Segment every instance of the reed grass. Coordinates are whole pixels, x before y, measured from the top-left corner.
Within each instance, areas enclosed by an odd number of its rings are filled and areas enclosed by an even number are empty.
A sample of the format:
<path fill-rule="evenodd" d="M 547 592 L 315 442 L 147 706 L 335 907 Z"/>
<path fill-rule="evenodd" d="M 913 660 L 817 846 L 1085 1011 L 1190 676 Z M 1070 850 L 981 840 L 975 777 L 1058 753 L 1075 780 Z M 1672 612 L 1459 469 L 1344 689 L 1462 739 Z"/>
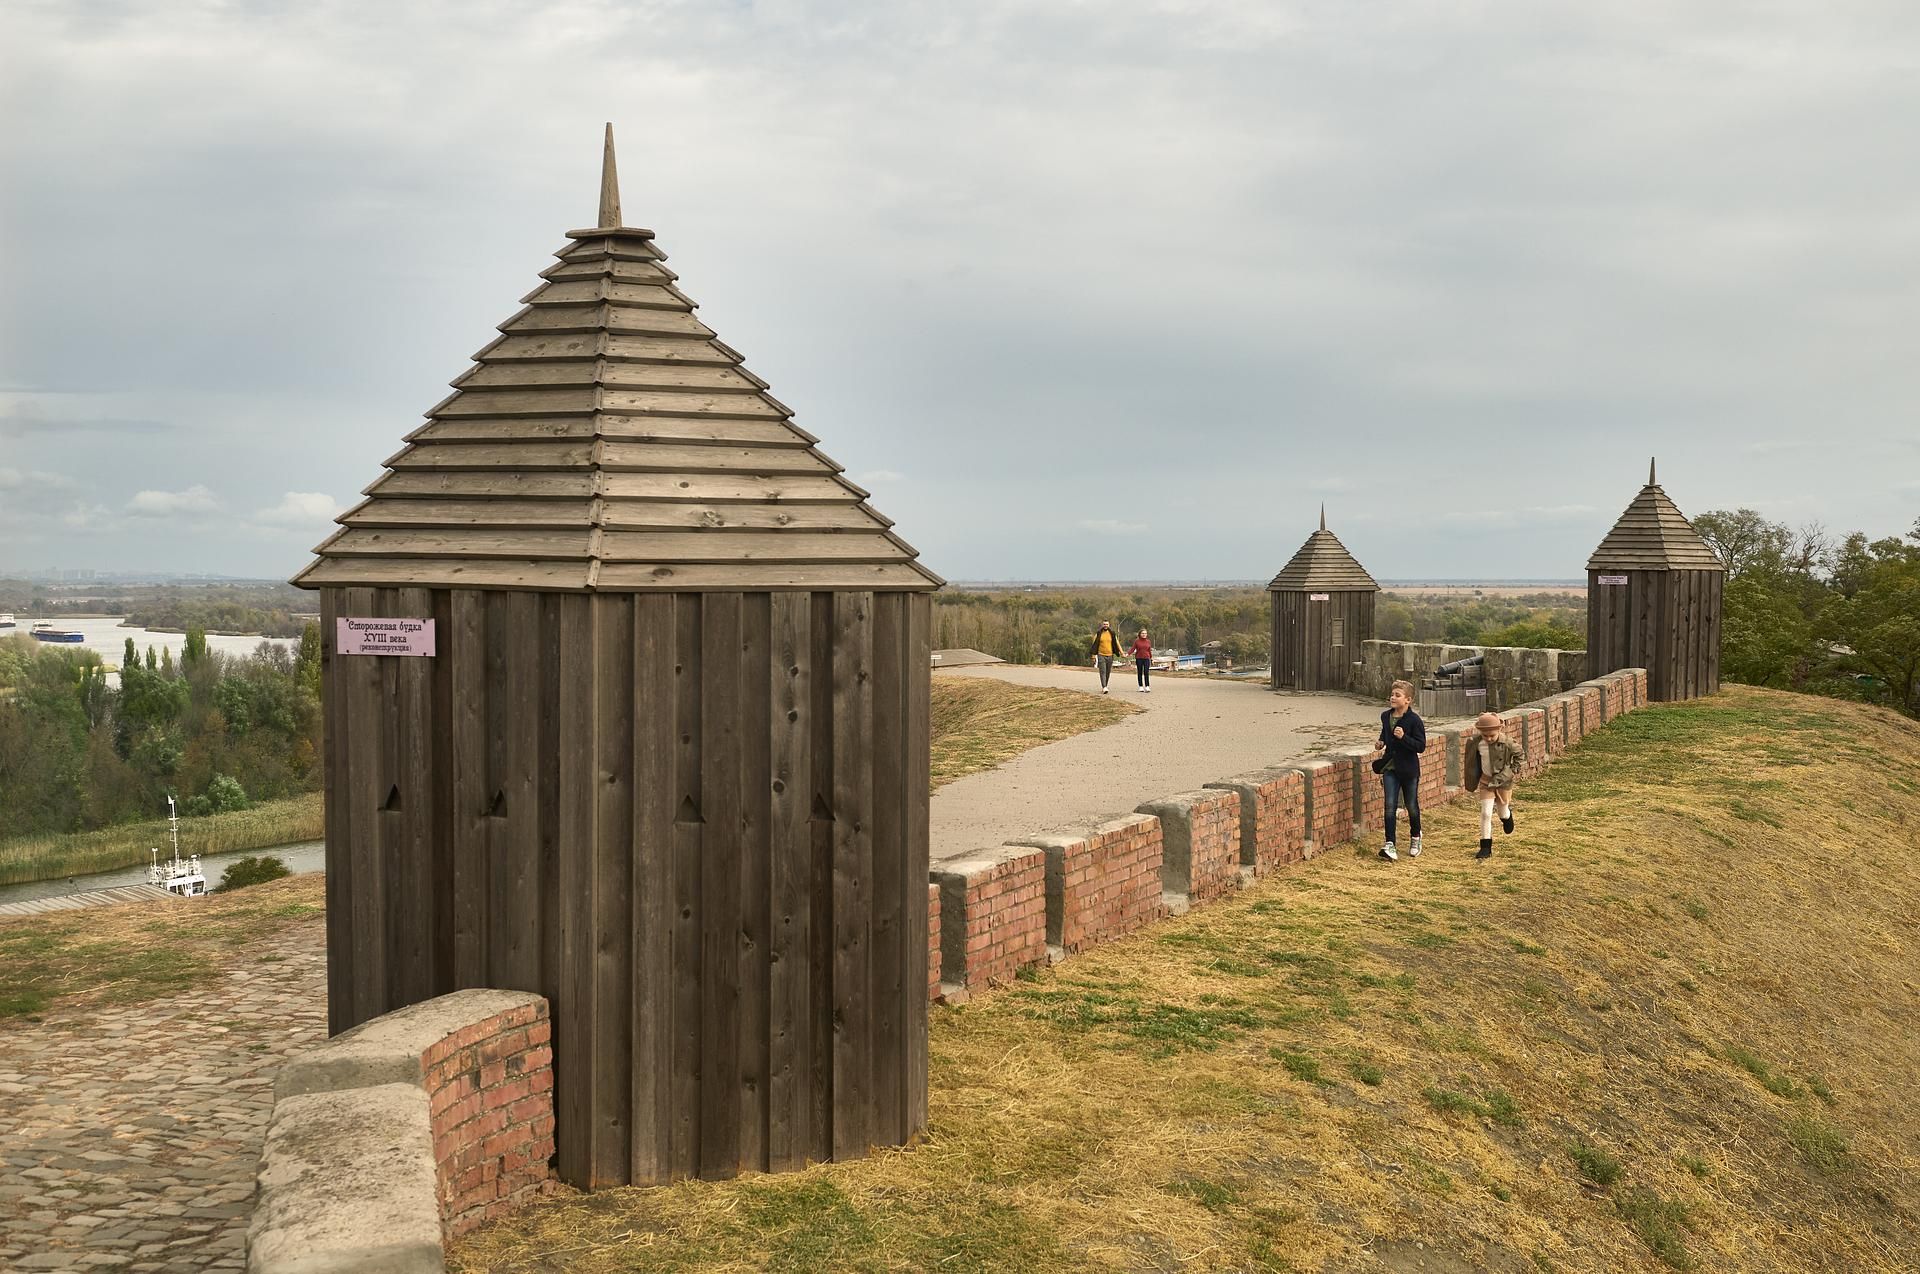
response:
<path fill-rule="evenodd" d="M 78 833 L 18 837 L 0 841 L 0 884 L 11 884 L 115 870 L 148 863 L 150 846 L 167 853 L 171 845 L 167 820 L 161 819 Z M 322 837 L 325 828 L 321 793 L 309 793 L 282 800 L 261 803 L 249 809 L 196 818 L 180 818 L 180 846 L 182 854 L 208 854 L 264 848 Z"/>

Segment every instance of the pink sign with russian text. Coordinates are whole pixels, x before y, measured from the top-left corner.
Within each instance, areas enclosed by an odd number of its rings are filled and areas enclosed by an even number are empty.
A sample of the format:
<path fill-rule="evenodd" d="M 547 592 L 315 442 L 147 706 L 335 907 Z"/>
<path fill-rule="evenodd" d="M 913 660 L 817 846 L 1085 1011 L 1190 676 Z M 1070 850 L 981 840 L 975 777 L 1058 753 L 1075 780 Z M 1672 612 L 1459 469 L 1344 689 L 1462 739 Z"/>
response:
<path fill-rule="evenodd" d="M 397 618 L 356 618 L 340 617 L 337 621 L 337 653 L 349 655 L 385 655 L 430 656 L 435 655 L 435 621 L 431 619 Z"/>

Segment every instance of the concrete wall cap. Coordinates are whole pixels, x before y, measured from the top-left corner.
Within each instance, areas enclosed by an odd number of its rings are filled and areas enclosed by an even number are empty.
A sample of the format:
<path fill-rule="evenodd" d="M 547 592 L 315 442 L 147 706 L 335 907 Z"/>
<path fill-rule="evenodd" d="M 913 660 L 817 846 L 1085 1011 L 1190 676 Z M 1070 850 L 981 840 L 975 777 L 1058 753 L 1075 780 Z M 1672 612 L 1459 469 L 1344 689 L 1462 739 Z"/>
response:
<path fill-rule="evenodd" d="M 996 849 L 971 851 L 961 856 L 938 861 L 931 869 L 931 875 L 937 881 L 945 877 L 960 878 L 996 868 L 1016 860 L 1035 856 L 1031 845 L 1016 842 L 1006 844 Z"/>
<path fill-rule="evenodd" d="M 370 1020 L 335 1037 L 285 1064 L 275 1076 L 276 1101 L 311 1093 L 333 1092 L 391 1083 L 421 1084 L 421 1055 L 433 1044 L 476 1022 L 523 1007 L 544 1003 L 536 993 L 493 989 L 468 989 L 436 997 Z"/>
<path fill-rule="evenodd" d="M 1065 834 L 1035 836 L 1008 842 L 1010 846 L 1037 848 L 1045 850 L 1064 851 L 1085 842 L 1088 838 L 1082 835 Z"/>
<path fill-rule="evenodd" d="M 1175 794 L 1146 801 L 1136 807 L 1136 815 L 1160 816 L 1165 812 L 1179 813 L 1189 811 L 1197 804 L 1218 802 L 1221 798 L 1219 788 L 1204 788 Z"/>
<path fill-rule="evenodd" d="M 277 1102 L 260 1157 L 258 1199 L 249 1229 L 249 1274 L 439 1274 L 444 1268 L 430 1115 L 419 1087 L 396 1082 L 345 1092 L 308 1093 Z"/>

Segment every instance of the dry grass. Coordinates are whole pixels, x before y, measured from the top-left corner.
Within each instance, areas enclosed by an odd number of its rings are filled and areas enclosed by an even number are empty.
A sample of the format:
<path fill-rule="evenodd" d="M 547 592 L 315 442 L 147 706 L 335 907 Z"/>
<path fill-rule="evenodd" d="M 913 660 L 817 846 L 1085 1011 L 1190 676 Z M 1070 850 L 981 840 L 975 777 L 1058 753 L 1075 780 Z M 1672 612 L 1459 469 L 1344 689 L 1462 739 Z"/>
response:
<path fill-rule="evenodd" d="M 168 822 L 162 819 L 80 833 L 10 838 L 0 842 L 0 885 L 100 872 L 147 864 L 150 847 L 159 847 L 165 853 L 170 844 Z M 206 854 L 264 848 L 321 838 L 325 826 L 321 793 L 309 793 L 283 800 L 262 803 L 250 809 L 180 820 L 182 854 Z"/>
<path fill-rule="evenodd" d="M 292 877 L 202 899 L 120 906 L 0 919 L 0 1018 L 34 1018 L 52 1007 L 91 1002 L 128 1003 L 178 993 L 238 962 L 277 959 L 257 952 L 264 940 L 280 936 L 291 923 L 310 926 L 315 944 L 324 944 L 319 917 L 323 914 L 324 878 L 317 873 Z"/>
<path fill-rule="evenodd" d="M 1920 787 L 1904 773 L 1920 742 L 1915 724 L 1872 710 L 1743 688 L 1695 704 L 1648 709 L 1615 724 L 1521 791 L 1519 829 L 1488 863 L 1472 862 L 1474 812 L 1463 805 L 1430 813 L 1427 857 L 1392 868 L 1344 848 L 1214 905 L 933 1016 L 930 1129 L 920 1145 L 797 1174 L 560 1198 L 469 1236 L 454 1254 L 458 1271 L 797 1270 L 1908 1270 L 1920 1265 L 1920 1108 L 1906 1088 L 1920 1068 L 1920 993 L 1912 967 L 1920 893 L 1909 859 L 1920 824 Z"/>
<path fill-rule="evenodd" d="M 1109 725 L 1140 708 L 1122 701 L 1069 690 L 1015 685 L 989 678 L 933 676 L 931 698 L 931 776 L 933 789 L 970 774 L 992 768 L 1031 748 Z"/>

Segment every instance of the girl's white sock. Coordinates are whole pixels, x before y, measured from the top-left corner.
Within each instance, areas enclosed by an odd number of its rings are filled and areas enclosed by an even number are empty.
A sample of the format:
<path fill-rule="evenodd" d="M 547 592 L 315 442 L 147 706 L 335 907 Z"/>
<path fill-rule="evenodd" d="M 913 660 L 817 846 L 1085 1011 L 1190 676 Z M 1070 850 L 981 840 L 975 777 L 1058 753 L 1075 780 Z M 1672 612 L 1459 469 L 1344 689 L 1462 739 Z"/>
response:
<path fill-rule="evenodd" d="M 1491 837 L 1495 799 L 1488 796 L 1481 801 L 1480 835 L 1483 840 Z"/>
<path fill-rule="evenodd" d="M 1510 803 L 1503 802 L 1499 811 L 1500 817 L 1503 819 L 1510 817 L 1511 813 Z"/>

